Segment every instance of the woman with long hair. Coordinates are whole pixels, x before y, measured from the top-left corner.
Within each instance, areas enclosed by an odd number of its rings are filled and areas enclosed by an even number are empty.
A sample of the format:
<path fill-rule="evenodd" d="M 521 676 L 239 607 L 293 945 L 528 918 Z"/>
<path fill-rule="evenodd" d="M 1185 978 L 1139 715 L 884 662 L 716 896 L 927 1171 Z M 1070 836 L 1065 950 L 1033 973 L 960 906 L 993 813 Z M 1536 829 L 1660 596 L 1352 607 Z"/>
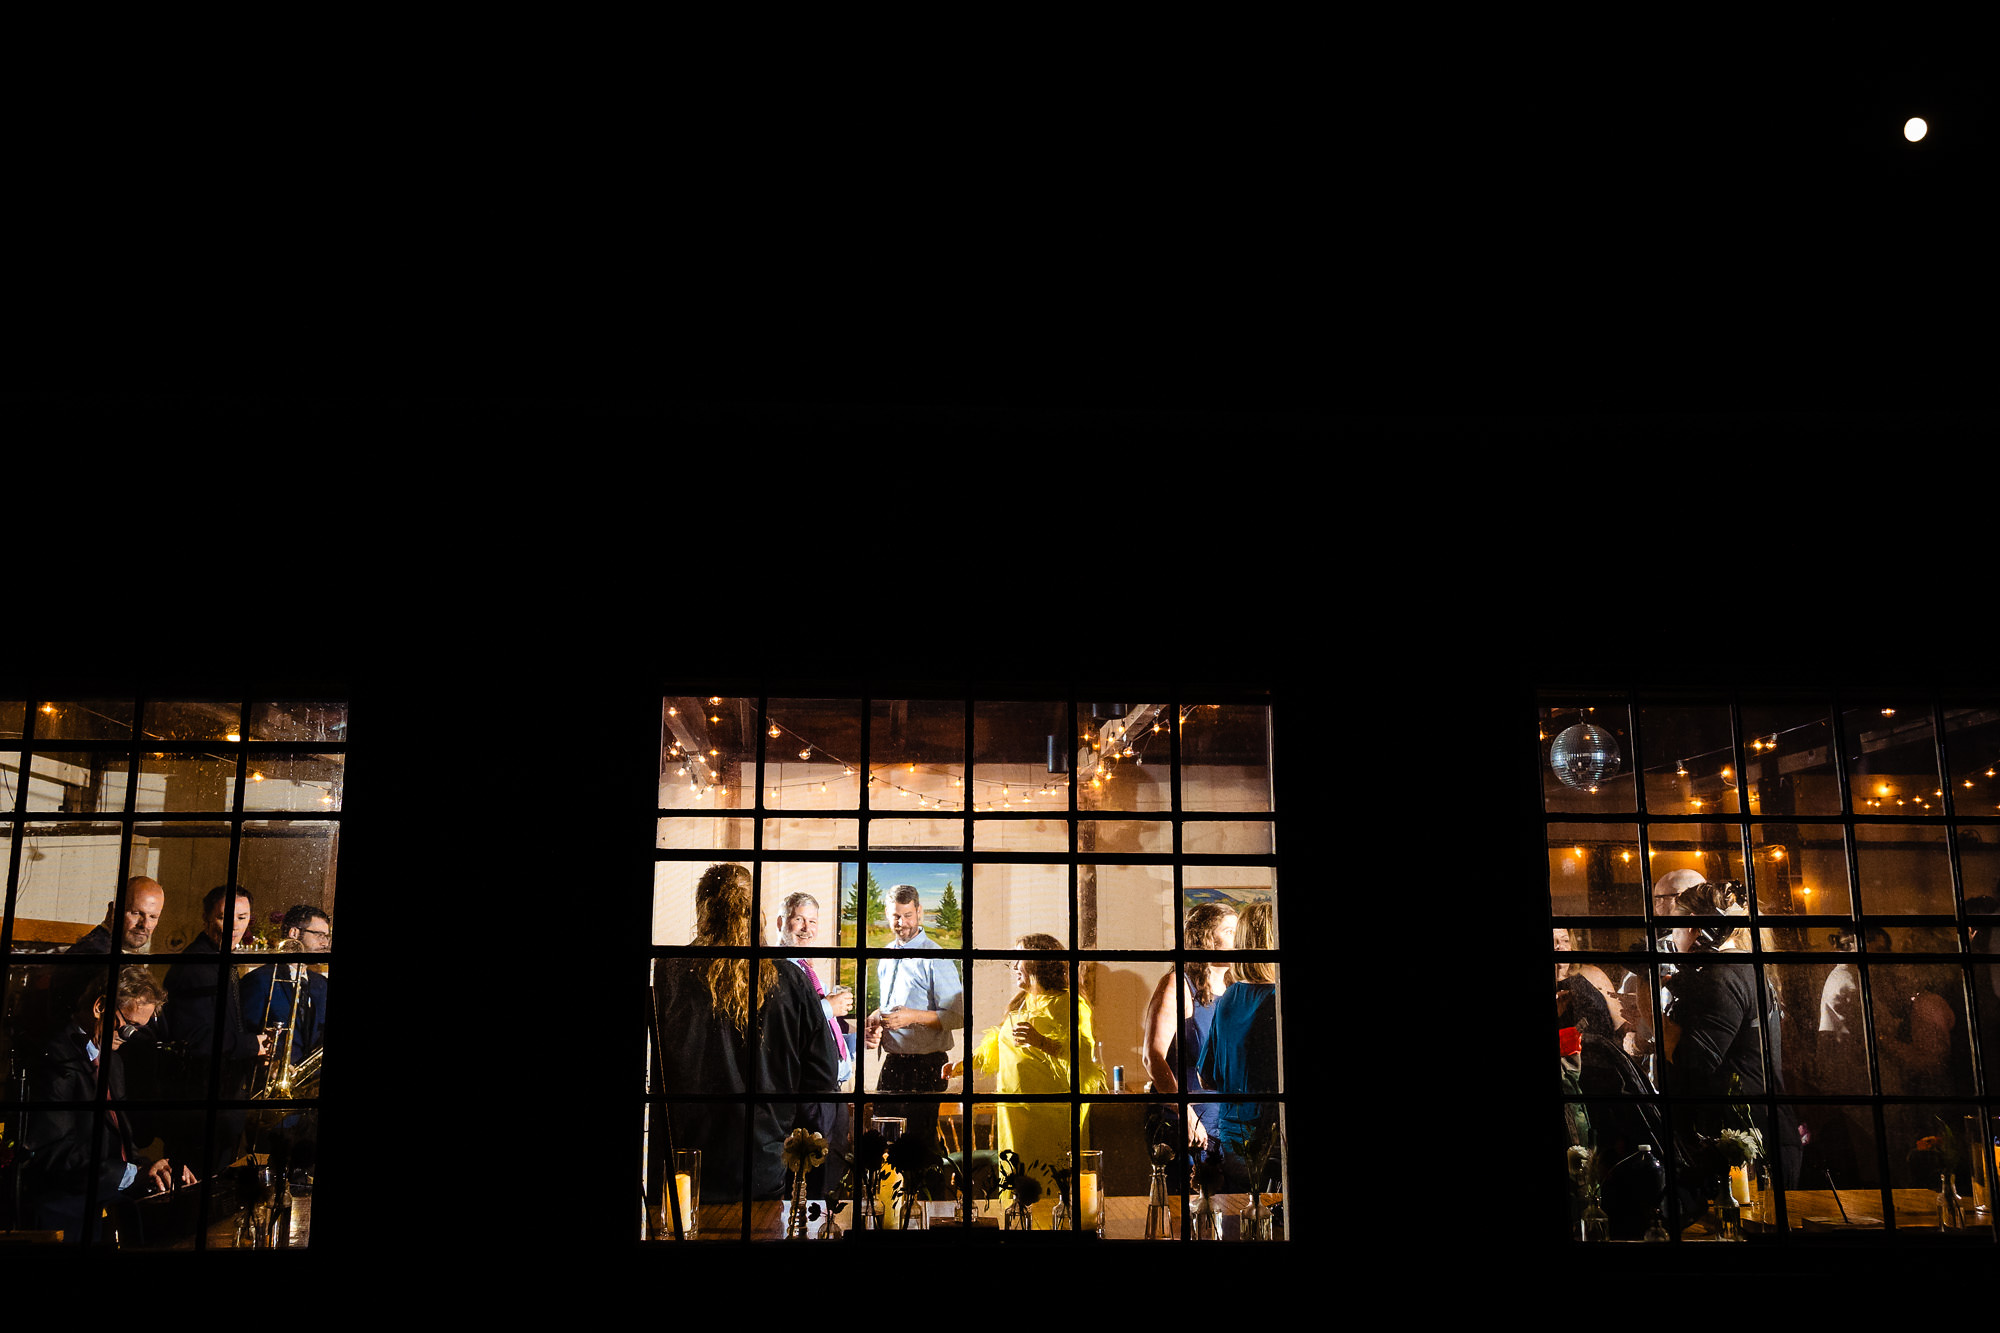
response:
<path fill-rule="evenodd" d="M 1181 1085 L 1181 1059 L 1187 1060 L 1188 1092 L 1210 1091 L 1202 1083 L 1195 1065 L 1214 1014 L 1215 1003 L 1236 978 L 1230 963 L 1194 964 L 1161 975 L 1144 1013 L 1145 1043 L 1141 1058 L 1155 1093 L 1178 1093 Z M 1189 951 L 1232 950 L 1239 920 L 1235 908 L 1223 903 L 1204 903 L 1189 910 L 1184 926 L 1184 947 Z M 1191 1103 L 1186 1129 L 1189 1149 L 1197 1155 L 1206 1151 L 1214 1134 L 1220 1107 L 1214 1102 Z M 1173 984 L 1178 978 L 1181 997 L 1177 1027 Z"/>
<path fill-rule="evenodd" d="M 1100 1093 L 1109 1089 L 1096 1058 L 1090 1005 L 1080 996 L 1074 997 L 1076 1048 L 1074 1065 L 1071 1053 L 1071 995 L 1068 963 L 1058 959 L 1037 959 L 1034 953 L 1061 950 L 1061 942 L 1045 933 L 1019 936 L 1016 944 L 1023 954 L 1008 964 L 1019 989 L 1008 1005 L 1005 1022 L 987 1030 L 967 1061 L 947 1068 L 946 1077 L 958 1075 L 968 1062 L 976 1073 L 994 1073 L 996 1093 Z M 1012 1149 L 1028 1167 L 1063 1168 L 1070 1148 L 1070 1106 L 1060 1103 L 1030 1104 L 1002 1102 L 996 1110 L 996 1150 Z M 1088 1115 L 1086 1106 L 1078 1148 L 1088 1148 Z"/>
<path fill-rule="evenodd" d="M 1274 963 L 1251 960 L 1236 963 L 1236 980 L 1220 998 L 1198 1062 L 1203 1084 L 1223 1094 L 1276 1093 L 1280 1088 L 1275 994 L 1278 968 Z M 1277 1104 L 1257 1101 L 1222 1101 L 1215 1136 L 1225 1156 L 1225 1188 L 1233 1191 L 1251 1188 L 1241 1158 L 1246 1142 L 1277 1119 Z M 1268 950 L 1275 947 L 1274 913 L 1270 902 L 1253 903 L 1240 914 L 1235 947 L 1246 950 Z"/>
<path fill-rule="evenodd" d="M 661 959 L 655 973 L 662 1065 L 654 1088 L 668 1093 L 758 1093 L 762 1098 L 749 1106 L 753 1139 L 748 1167 L 750 1198 L 779 1198 L 784 1193 L 785 1173 L 780 1156 L 784 1137 L 799 1124 L 825 1133 L 829 1126 L 818 1124 L 822 1094 L 836 1090 L 836 1051 L 816 993 L 800 968 L 749 954 L 765 933 L 761 921 L 752 935 L 752 873 L 741 865 L 719 864 L 703 873 L 695 888 L 696 945 L 742 951 L 724 957 Z M 681 1105 L 675 1108 L 675 1147 L 702 1150 L 702 1202 L 737 1202 L 744 1196 L 744 1101 Z M 651 1142 L 663 1150 L 664 1135 L 656 1132 Z"/>

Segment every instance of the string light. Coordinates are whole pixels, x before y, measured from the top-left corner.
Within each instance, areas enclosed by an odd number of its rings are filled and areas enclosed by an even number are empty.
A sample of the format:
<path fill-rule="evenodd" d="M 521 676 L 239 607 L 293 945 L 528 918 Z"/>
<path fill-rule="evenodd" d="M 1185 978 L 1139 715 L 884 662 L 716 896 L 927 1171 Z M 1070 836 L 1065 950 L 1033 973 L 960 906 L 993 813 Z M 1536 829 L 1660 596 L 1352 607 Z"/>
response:
<path fill-rule="evenodd" d="M 769 726 L 766 734 L 772 738 L 778 738 L 781 734 L 781 729 L 775 722 Z"/>
<path fill-rule="evenodd" d="M 677 707 L 670 705 L 667 710 L 667 715 L 671 717 L 678 717 L 678 711 Z"/>
<path fill-rule="evenodd" d="M 809 760 L 812 754 L 812 749 L 809 745 L 799 750 L 799 756 L 802 761 Z"/>

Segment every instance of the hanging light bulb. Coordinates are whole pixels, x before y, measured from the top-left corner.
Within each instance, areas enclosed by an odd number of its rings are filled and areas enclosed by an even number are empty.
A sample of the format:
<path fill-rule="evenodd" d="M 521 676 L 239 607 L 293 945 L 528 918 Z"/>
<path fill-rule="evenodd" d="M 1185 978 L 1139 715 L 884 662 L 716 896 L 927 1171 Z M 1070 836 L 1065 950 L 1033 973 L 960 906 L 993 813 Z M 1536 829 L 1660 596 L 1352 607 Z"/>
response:
<path fill-rule="evenodd" d="M 770 737 L 775 738 L 779 737 L 781 733 L 780 727 L 774 722 L 768 729 L 767 733 Z"/>
<path fill-rule="evenodd" d="M 806 746 L 799 751 L 799 756 L 802 761 L 811 759 L 812 750 L 810 746 Z"/>
<path fill-rule="evenodd" d="M 674 717 L 678 716 L 678 711 L 677 707 L 670 705 L 667 710 L 667 716 Z"/>

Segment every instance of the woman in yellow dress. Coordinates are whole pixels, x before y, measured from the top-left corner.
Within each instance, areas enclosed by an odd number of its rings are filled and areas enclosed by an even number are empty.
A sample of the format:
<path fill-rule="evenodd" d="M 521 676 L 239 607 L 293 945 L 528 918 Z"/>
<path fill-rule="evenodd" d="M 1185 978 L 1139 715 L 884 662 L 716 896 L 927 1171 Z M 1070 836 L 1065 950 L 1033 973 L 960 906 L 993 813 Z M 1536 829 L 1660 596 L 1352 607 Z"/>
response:
<path fill-rule="evenodd" d="M 996 1093 L 1068 1093 L 1075 1087 L 1085 1093 L 1102 1093 L 1109 1089 L 1096 1058 L 1090 1007 L 1079 995 L 1075 1000 L 1077 1079 L 1072 1078 L 1068 963 L 1058 959 L 1039 960 L 1024 956 L 1008 963 L 1021 992 L 1009 1003 L 1007 1023 L 988 1029 L 969 1059 L 975 1073 L 994 1073 Z M 1062 1169 L 1070 1148 L 1070 1106 L 1060 1103 L 1032 1104 L 998 1104 L 995 1150 L 1012 1149 L 1047 1188 L 1047 1177 L 1039 1168 Z M 1059 951 L 1061 943 L 1047 934 L 1027 934 L 1016 941 L 1022 951 Z M 1078 1150 L 1088 1147 L 1088 1106 L 1079 1129 Z M 947 1078 L 964 1071 L 963 1061 L 946 1069 Z"/>

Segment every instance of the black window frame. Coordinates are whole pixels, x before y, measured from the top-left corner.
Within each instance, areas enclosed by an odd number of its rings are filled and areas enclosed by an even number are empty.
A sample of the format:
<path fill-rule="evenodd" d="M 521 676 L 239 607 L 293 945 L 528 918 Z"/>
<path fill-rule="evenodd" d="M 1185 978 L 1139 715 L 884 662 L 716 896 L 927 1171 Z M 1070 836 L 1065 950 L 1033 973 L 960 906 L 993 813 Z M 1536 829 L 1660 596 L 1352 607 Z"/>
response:
<path fill-rule="evenodd" d="M 773 698 L 856 700 L 861 733 L 860 772 L 869 772 L 872 708 L 878 701 L 917 700 L 955 702 L 963 707 L 963 764 L 974 767 L 976 704 L 987 702 L 1066 704 L 1070 738 L 1077 736 L 1079 700 L 1163 699 L 1172 765 L 1168 810 L 1084 810 L 1070 781 L 1063 810 L 952 811 L 961 828 L 959 851 L 868 850 L 869 822 L 909 817 L 905 810 L 871 809 L 865 797 L 857 807 L 811 810 L 812 818 L 856 819 L 859 835 L 857 848 L 814 852 L 765 849 L 766 819 L 799 812 L 767 806 L 764 785 L 757 783 L 751 805 L 699 811 L 653 807 L 647 832 L 653 863 L 739 861 L 752 869 L 756 909 L 766 902 L 763 866 L 766 861 L 851 863 L 860 868 L 901 864 L 958 864 L 966 890 L 962 908 L 971 920 L 974 875 L 979 864 L 1062 864 L 1068 871 L 1069 947 L 1049 956 L 1066 961 L 1075 977 L 1088 962 L 1149 963 L 1180 969 L 1191 959 L 1177 924 L 1170 949 L 1084 948 L 1079 937 L 1079 865 L 1099 859 L 1079 846 L 1079 825 L 1092 820 L 1170 822 L 1173 848 L 1161 853 L 1118 852 L 1118 863 L 1172 866 L 1175 922 L 1185 921 L 1184 867 L 1203 864 L 1268 866 L 1275 885 L 1285 882 L 1281 750 L 1286 723 L 1281 691 L 1267 682 L 1221 684 L 1124 680 L 1029 684 L 777 679 L 731 680 L 675 678 L 661 682 L 652 699 L 657 707 L 668 697 L 752 698 L 759 774 L 766 758 L 765 724 Z M 1246 704 L 1267 708 L 1269 809 L 1258 813 L 1183 810 L 1180 724 L 1192 704 Z M 1073 1088 L 1066 1094 L 973 1093 L 969 1077 L 960 1093 L 920 1094 L 871 1092 L 856 1088 L 840 1097 L 853 1103 L 932 1100 L 970 1115 L 974 1105 L 996 1101 L 1068 1103 L 1073 1136 L 1085 1103 L 1110 1097 Z M 753 845 L 733 856 L 711 849 L 681 850 L 656 846 L 659 818 L 748 819 Z M 975 851 L 973 821 L 1058 819 L 1067 821 L 1067 851 Z M 1271 824 L 1271 851 L 1260 854 L 1190 854 L 1183 851 L 1183 830 L 1189 823 L 1239 821 L 1248 818 Z M 645 1125 L 644 1106 L 738 1100 L 747 1107 L 762 1099 L 755 1089 L 741 1096 L 655 1090 L 637 1077 L 635 1125 Z M 967 1021 L 954 1042 L 954 1056 L 962 1059 L 973 1036 L 971 963 L 1015 957 L 1016 950 L 975 945 L 954 952 L 966 985 Z M 1128 1070 L 1126 1099 L 1170 1105 L 1185 1117 L 1189 1104 L 1185 1074 L 1196 1054 L 1182 1051 L 1182 1090 L 1174 1094 L 1143 1094 L 1144 1070 Z M 871 966 L 880 952 L 867 949 L 865 930 L 857 929 L 855 943 L 815 945 L 815 954 L 853 961 L 858 969 Z M 1292 1072 L 1298 1065 L 1288 1054 L 1282 1063 L 1280 1090 L 1254 1099 L 1277 1106 L 1282 1120 L 1288 1100 L 1300 1097 Z M 648 935 L 644 950 L 649 972 L 657 960 L 735 952 L 653 943 Z M 1271 952 L 1199 955 L 1205 961 L 1254 958 L 1284 968 L 1283 931 Z M 1288 1202 L 1299 1198 L 1295 1157 L 1288 1147 L 1283 1163 Z M 1192 1240 L 1186 1195 L 1181 1196 L 1174 1243 Z M 752 1248 L 749 1207 L 742 1208 L 739 1243 Z M 1291 1244 L 1302 1238 L 1295 1206 L 1286 1214 Z M 784 958 L 788 950 L 759 944 L 749 956 Z M 840 904 L 822 904 L 823 919 L 832 916 L 837 938 Z M 1113 1247 L 1148 1247 L 1158 1243 L 1120 1240 Z M 937 1234 L 967 1244 L 972 1232 Z M 1224 1101 L 1223 1094 L 1193 1094 L 1193 1100 Z M 653 885 L 649 878 L 642 891 L 649 912 Z M 634 1243 L 641 1249 L 658 1248 L 642 1238 Z M 1174 987 L 1179 1019 L 1182 988 Z M 851 1206 L 843 1216 L 843 1225 L 854 1220 Z M 653 1014 L 653 999 L 646 997 L 645 1013 Z M 649 1016 L 646 1041 L 653 1040 Z"/>

